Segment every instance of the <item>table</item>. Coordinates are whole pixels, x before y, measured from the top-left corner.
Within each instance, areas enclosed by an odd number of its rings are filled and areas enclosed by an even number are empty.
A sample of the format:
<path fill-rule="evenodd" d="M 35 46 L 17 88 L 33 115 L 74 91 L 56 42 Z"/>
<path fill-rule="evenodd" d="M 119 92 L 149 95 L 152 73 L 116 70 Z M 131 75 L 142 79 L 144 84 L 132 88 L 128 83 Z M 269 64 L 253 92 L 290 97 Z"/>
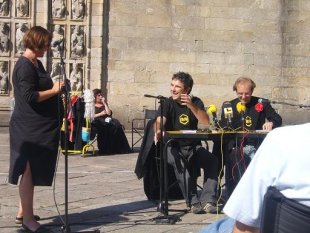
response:
<path fill-rule="evenodd" d="M 165 131 L 165 139 L 168 141 L 172 139 L 179 140 L 221 140 L 222 138 L 227 139 L 233 139 L 237 137 L 239 138 L 243 137 L 252 138 L 264 139 L 267 134 L 270 131 L 263 130 L 241 131 L 219 131 L 221 130 L 214 131 L 192 130 L 184 130 L 182 131 Z"/>
<path fill-rule="evenodd" d="M 250 138 L 263 140 L 269 131 L 264 130 L 242 131 L 235 131 L 213 130 L 214 131 L 206 130 L 183 130 L 181 131 L 165 131 L 164 138 L 166 142 L 164 147 L 163 166 L 164 168 L 162 169 L 164 182 L 161 186 L 162 191 L 160 192 L 163 197 L 161 197 L 161 202 L 164 197 L 164 202 L 162 205 L 163 211 L 165 215 L 168 215 L 168 185 L 167 162 L 167 148 L 172 141 L 181 140 L 208 140 L 217 141 L 231 139 L 235 139 Z"/>

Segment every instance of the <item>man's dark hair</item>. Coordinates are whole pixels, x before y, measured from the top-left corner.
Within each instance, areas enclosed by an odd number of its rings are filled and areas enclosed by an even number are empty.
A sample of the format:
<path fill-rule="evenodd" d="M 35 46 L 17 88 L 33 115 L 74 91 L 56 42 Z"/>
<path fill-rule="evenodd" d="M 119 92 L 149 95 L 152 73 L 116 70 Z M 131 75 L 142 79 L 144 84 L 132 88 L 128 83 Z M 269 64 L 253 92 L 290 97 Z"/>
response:
<path fill-rule="evenodd" d="M 184 85 L 185 89 L 189 89 L 188 94 L 191 92 L 193 85 L 193 80 L 191 75 L 187 73 L 183 72 L 178 72 L 174 74 L 173 73 L 172 80 L 178 80 L 185 84 Z"/>

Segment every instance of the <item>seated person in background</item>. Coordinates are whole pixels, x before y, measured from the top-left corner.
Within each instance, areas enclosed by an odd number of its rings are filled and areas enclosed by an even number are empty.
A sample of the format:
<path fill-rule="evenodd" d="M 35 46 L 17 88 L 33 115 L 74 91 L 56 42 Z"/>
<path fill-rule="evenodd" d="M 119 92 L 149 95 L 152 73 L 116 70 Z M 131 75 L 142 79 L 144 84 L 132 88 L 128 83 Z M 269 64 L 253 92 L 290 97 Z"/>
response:
<path fill-rule="evenodd" d="M 293 199 L 305 205 L 310 206 L 310 172 L 309 168 L 310 164 L 310 159 L 308 145 L 310 138 L 310 123 L 301 125 L 289 126 L 276 129 L 268 134 L 258 150 L 246 171 L 230 197 L 224 208 L 224 212 L 229 218 L 222 219 L 206 227 L 200 233 L 238 233 L 242 232 L 253 233 L 259 232 L 264 196 L 269 186 L 273 186 L 279 190 L 282 194 L 288 198 Z"/>
<path fill-rule="evenodd" d="M 92 127 L 94 127 L 97 134 L 97 140 L 99 152 L 101 154 L 119 154 L 130 153 L 131 150 L 124 132 L 123 127 L 117 119 L 112 118 L 112 112 L 107 103 L 100 89 L 94 89 L 93 91 L 95 99 L 95 118 L 92 123 Z"/>
<path fill-rule="evenodd" d="M 193 213 L 198 214 L 207 212 L 210 213 L 217 213 L 216 205 L 217 199 L 217 181 L 218 175 L 217 170 L 218 162 L 217 158 L 204 148 L 199 140 L 174 141 L 167 147 L 167 160 L 174 168 L 176 178 L 182 191 L 183 196 L 189 207 L 191 204 L 191 209 Z M 163 125 L 165 131 L 174 130 L 197 130 L 198 121 L 206 125 L 209 125 L 209 118 L 205 110 L 203 102 L 197 97 L 192 97 L 189 95 L 192 89 L 193 84 L 193 80 L 190 74 L 182 72 L 178 72 L 173 75 L 170 87 L 171 91 L 171 98 L 163 100 Z M 157 116 L 154 128 L 155 135 L 154 138 L 155 144 L 159 141 L 161 134 L 160 126 L 161 122 L 161 107 L 158 107 Z M 200 197 L 198 197 L 196 184 L 197 180 L 197 174 L 201 167 L 204 171 L 204 180 L 203 189 Z M 190 162 L 185 170 L 184 158 Z"/>
<path fill-rule="evenodd" d="M 242 130 L 246 131 L 249 130 L 271 130 L 282 125 L 282 118 L 272 107 L 269 102 L 264 99 L 254 96 L 252 96 L 254 89 L 256 85 L 252 79 L 245 77 L 240 77 L 235 82 L 233 88 L 237 95 L 237 97 L 229 102 L 231 105 L 233 115 L 230 120 L 225 118 L 225 102 L 223 105 L 220 125 L 229 127 L 227 129 Z M 238 182 L 262 141 L 261 139 L 253 138 L 244 138 L 238 142 L 235 140 L 225 140 L 223 151 L 224 151 L 224 156 L 226 173 L 225 182 L 227 194 L 229 196 Z M 213 154 L 218 155 L 218 158 L 222 159 L 220 142 L 215 142 L 213 149 Z M 242 113 L 240 110 L 240 104 L 244 107 Z"/>

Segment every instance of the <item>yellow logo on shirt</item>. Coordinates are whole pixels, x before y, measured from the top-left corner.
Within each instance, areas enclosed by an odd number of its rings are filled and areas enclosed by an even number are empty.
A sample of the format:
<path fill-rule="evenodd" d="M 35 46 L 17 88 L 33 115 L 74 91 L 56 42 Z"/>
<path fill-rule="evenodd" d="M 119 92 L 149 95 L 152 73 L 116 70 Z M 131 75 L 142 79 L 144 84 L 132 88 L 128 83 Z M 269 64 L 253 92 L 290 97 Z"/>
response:
<path fill-rule="evenodd" d="M 189 122 L 189 116 L 188 116 L 185 114 L 181 114 L 179 118 L 179 122 L 184 125 L 188 124 Z"/>
<path fill-rule="evenodd" d="M 252 118 L 250 116 L 246 116 L 245 120 L 245 124 L 247 127 L 251 127 L 252 125 Z"/>

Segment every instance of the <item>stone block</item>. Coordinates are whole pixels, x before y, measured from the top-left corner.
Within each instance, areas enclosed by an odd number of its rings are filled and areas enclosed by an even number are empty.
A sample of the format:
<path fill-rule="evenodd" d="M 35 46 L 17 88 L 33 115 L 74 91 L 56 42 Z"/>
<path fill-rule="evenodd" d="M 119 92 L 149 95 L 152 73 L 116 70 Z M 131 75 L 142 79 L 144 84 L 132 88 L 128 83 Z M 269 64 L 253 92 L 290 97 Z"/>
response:
<path fill-rule="evenodd" d="M 205 18 L 201 17 L 184 17 L 176 16 L 178 17 L 173 17 L 171 23 L 173 28 L 191 29 L 205 29 Z"/>
<path fill-rule="evenodd" d="M 123 53 L 121 49 L 118 49 L 113 48 L 109 49 L 109 59 L 111 59 L 111 61 L 116 60 L 121 60 L 122 56 L 122 52 Z"/>
<path fill-rule="evenodd" d="M 225 64 L 225 53 L 223 52 L 211 52 L 207 51 L 202 53 L 197 53 L 197 62 L 201 63 L 216 64 Z"/>
<path fill-rule="evenodd" d="M 170 63 L 169 72 L 170 73 L 175 73 L 181 71 L 187 72 L 187 73 L 191 74 L 202 73 L 206 74 L 209 73 L 209 64 L 199 63 Z"/>
<path fill-rule="evenodd" d="M 243 43 L 244 52 L 246 53 L 261 54 L 265 54 L 267 55 L 272 54 L 276 54 L 281 55 L 282 53 L 282 45 L 280 44 L 274 44 L 262 43 L 250 42 L 248 43 Z"/>
<path fill-rule="evenodd" d="M 247 19 L 249 18 L 251 13 L 251 9 L 250 8 L 232 7 L 227 7 L 223 6 L 225 7 L 212 7 L 210 11 L 210 17 L 215 18 L 225 18 L 232 19 L 230 18 L 237 19 Z"/>
<path fill-rule="evenodd" d="M 221 52 L 238 53 L 242 53 L 243 51 L 243 45 L 241 42 L 215 41 L 204 41 L 203 44 L 203 51 L 206 52 Z"/>
<path fill-rule="evenodd" d="M 287 85 L 290 86 L 304 87 L 308 87 L 309 89 L 310 85 L 310 77 L 308 76 L 299 76 L 295 74 L 295 76 L 291 76 L 286 78 L 287 80 Z M 306 72 L 309 72 L 309 69 L 307 69 L 308 71 Z"/>
<path fill-rule="evenodd" d="M 98 26 L 91 26 L 90 28 L 91 36 L 94 37 L 101 37 L 102 40 L 103 32 L 102 30 L 101 27 L 99 29 Z"/>
<path fill-rule="evenodd" d="M 123 59 L 126 60 L 134 60 L 137 62 L 143 61 L 141 62 L 150 61 L 158 61 L 159 53 L 158 51 L 142 49 L 140 50 L 136 50 L 130 49 L 132 50 L 127 49 L 129 50 L 123 51 Z"/>
<path fill-rule="evenodd" d="M 191 63 L 195 62 L 195 53 L 191 52 L 177 52 L 171 53 L 171 51 L 170 51 L 164 50 L 166 51 L 160 51 L 159 54 L 158 60 L 161 62 L 186 62 Z"/>
<path fill-rule="evenodd" d="M 210 73 L 214 73 L 229 74 L 243 74 L 248 71 L 249 67 L 246 65 L 231 65 L 225 64 L 227 65 L 210 64 Z"/>
<path fill-rule="evenodd" d="M 133 13 L 128 13 L 116 12 L 114 11 L 110 16 L 112 20 L 111 21 L 112 24 L 118 25 L 135 26 L 137 23 L 137 16 L 132 14 Z"/>
<path fill-rule="evenodd" d="M 119 82 L 124 83 L 124 81 L 129 82 L 127 83 L 134 82 L 134 73 L 135 72 L 131 71 L 109 70 L 108 73 L 108 81 L 111 82 Z"/>
<path fill-rule="evenodd" d="M 110 70 L 114 70 L 131 71 L 136 71 L 137 68 L 136 67 L 138 66 L 135 61 L 131 61 L 117 60 L 110 60 L 109 64 L 108 65 L 108 69 Z"/>
<path fill-rule="evenodd" d="M 104 12 L 104 9 L 103 8 L 104 4 L 100 3 L 102 4 L 97 3 L 99 4 L 93 3 L 92 6 L 92 15 L 95 16 L 102 16 Z"/>
<path fill-rule="evenodd" d="M 243 28 L 244 21 L 241 19 L 237 19 L 219 18 L 208 18 L 207 21 L 208 23 L 206 28 L 213 30 L 228 30 L 226 31 L 232 30 L 243 31 L 244 27 Z"/>
<path fill-rule="evenodd" d="M 258 54 L 254 54 L 254 65 L 261 66 L 266 66 L 281 67 L 282 65 L 282 56 L 278 55 L 274 55 L 270 54 L 266 55 Z"/>
<path fill-rule="evenodd" d="M 92 36 L 90 39 L 91 48 L 101 48 L 102 46 L 102 37 L 98 37 Z"/>
<path fill-rule="evenodd" d="M 102 31 L 101 27 L 104 25 L 102 25 L 104 20 L 102 19 L 102 15 L 91 15 L 91 20 L 90 18 L 91 23 L 91 27 L 94 27 L 94 29 L 99 31 L 100 32 Z"/>
<path fill-rule="evenodd" d="M 162 85 L 167 87 L 166 89 L 168 90 L 170 88 L 170 84 L 172 76 L 172 73 L 170 73 L 163 71 L 157 71 L 157 72 L 153 74 L 150 78 L 150 83 L 157 85 Z M 179 70 L 175 72 L 182 71 L 180 70 Z"/>
<path fill-rule="evenodd" d="M 171 25 L 171 17 L 168 15 L 163 14 L 161 15 L 137 15 L 137 26 L 140 27 L 170 27 Z"/>

